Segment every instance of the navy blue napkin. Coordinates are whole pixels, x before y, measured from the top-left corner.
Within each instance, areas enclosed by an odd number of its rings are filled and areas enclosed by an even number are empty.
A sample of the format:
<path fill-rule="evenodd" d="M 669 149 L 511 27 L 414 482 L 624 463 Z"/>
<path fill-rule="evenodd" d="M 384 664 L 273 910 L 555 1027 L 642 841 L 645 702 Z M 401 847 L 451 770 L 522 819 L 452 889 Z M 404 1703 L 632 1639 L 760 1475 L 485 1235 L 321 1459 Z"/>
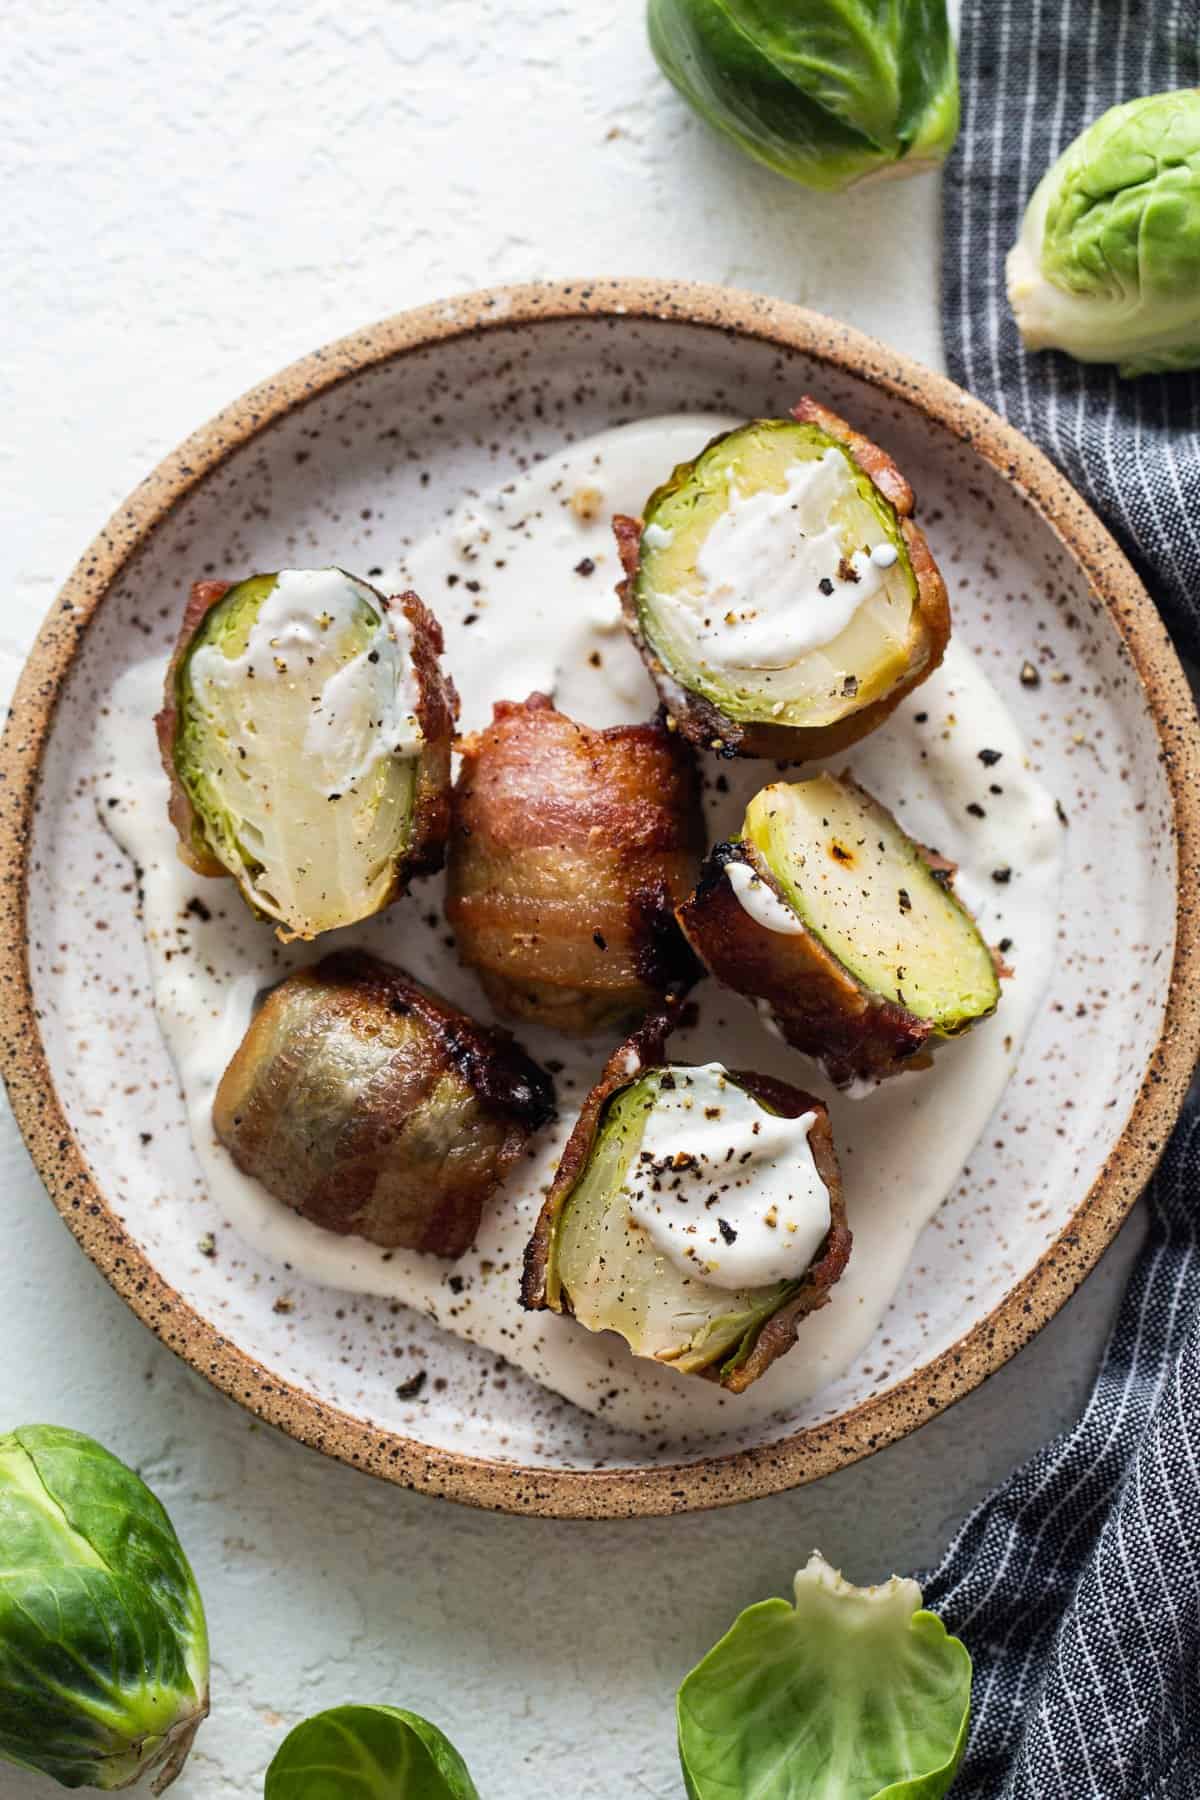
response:
<path fill-rule="evenodd" d="M 1020 1469 L 971 1516 L 926 1588 L 927 1601 L 969 1645 L 976 1665 L 973 1730 L 954 1800 L 1183 1800 L 1200 1795 L 1200 1108 L 1194 1096 L 1148 1192 L 1148 1234 L 1086 1410 L 1077 1425 Z M 1200 375 L 1184 374 L 1122 382 L 1113 370 L 1083 366 L 1058 353 L 1026 354 L 1004 298 L 1004 259 L 1041 172 L 1084 126 L 1116 101 L 1200 82 L 1200 0 L 964 0 L 961 33 L 963 125 L 944 187 L 943 330 L 949 373 L 1040 444 L 1115 532 L 1141 572 L 1182 650 L 1200 649 Z"/>

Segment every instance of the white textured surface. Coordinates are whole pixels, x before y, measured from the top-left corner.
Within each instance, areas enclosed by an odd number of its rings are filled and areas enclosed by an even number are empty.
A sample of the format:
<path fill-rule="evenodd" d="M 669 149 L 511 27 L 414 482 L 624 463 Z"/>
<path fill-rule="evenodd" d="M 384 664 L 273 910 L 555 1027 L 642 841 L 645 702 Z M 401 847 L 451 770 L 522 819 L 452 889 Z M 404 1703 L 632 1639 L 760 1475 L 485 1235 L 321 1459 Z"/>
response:
<path fill-rule="evenodd" d="M 8 578 L 0 589 L 0 672 L 7 687 L 57 584 L 110 509 L 167 448 L 244 387 L 316 343 L 389 311 L 465 287 L 542 275 L 648 273 L 733 282 L 810 303 L 936 362 L 936 183 L 925 179 L 831 202 L 798 194 L 708 137 L 658 78 L 642 40 L 641 1 L 443 0 L 438 6 L 241 8 L 23 3 L 4 69 L 6 136 L 2 173 L 7 265 L 0 490 Z M 1073 1413 L 1086 1388 L 1138 1226 L 1034 1346 L 976 1394 L 911 1440 L 817 1487 L 714 1516 L 598 1527 L 475 1515 L 370 1483 L 258 1428 L 158 1347 L 92 1271 L 50 1209 L 7 1117 L 0 1121 L 0 1341 L 5 1425 L 46 1418 L 92 1431 L 146 1474 L 171 1510 L 205 1590 L 214 1644 L 214 1712 L 177 1792 L 182 1800 L 252 1796 L 283 1729 L 310 1710 L 356 1697 L 410 1705 L 443 1723 L 468 1757 L 485 1800 L 560 1791 L 576 1800 L 679 1800 L 671 1711 L 674 1685 L 744 1603 L 781 1589 L 815 1542 L 859 1580 L 934 1558 L 969 1503 Z M 0 1800 L 59 1791 L 5 1771 Z"/>

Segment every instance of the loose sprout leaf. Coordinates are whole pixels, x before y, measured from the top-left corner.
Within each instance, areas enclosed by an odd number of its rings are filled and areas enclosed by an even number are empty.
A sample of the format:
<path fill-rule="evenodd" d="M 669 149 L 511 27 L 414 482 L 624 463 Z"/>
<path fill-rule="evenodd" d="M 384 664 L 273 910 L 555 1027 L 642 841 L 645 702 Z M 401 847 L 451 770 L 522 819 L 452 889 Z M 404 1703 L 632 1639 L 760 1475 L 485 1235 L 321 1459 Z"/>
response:
<path fill-rule="evenodd" d="M 208 1649 L 203 1607 L 190 1569 L 164 1510 L 138 1477 L 95 1442 L 75 1432 L 36 1425 L 0 1437 L 0 1756 L 52 1776 L 67 1787 L 122 1788 L 146 1774 L 160 1792 L 181 1769 L 196 1730 L 207 1712 Z"/>
<path fill-rule="evenodd" d="M 1200 367 L 1200 90 L 1192 88 L 1132 99 L 1107 111 L 1072 142 L 1043 177 L 1029 203 L 1007 267 L 1009 299 L 1029 349 L 1058 348 L 1085 362 L 1116 362 L 1122 376 Z"/>
<path fill-rule="evenodd" d="M 708 122 L 761 162 L 810 187 L 834 191 L 876 174 L 907 172 L 941 161 L 953 143 L 958 125 L 957 68 L 944 0 L 895 0 L 885 9 L 862 0 L 810 0 L 802 7 L 779 0 L 649 0 L 648 25 L 652 50 L 665 75 Z"/>
<path fill-rule="evenodd" d="M 679 1753 L 690 1800 L 935 1800 L 949 1789 L 965 1747 L 970 1707 L 971 1658 L 961 1641 L 947 1634 L 939 1617 L 921 1608 L 921 1590 L 914 1581 L 895 1577 L 879 1588 L 855 1588 L 815 1553 L 795 1581 L 795 1605 L 776 1598 L 749 1607 L 681 1685 L 677 1703 Z"/>
<path fill-rule="evenodd" d="M 294 1728 L 277 1752 L 265 1775 L 265 1800 L 480 1800 L 464 1761 L 445 1735 L 435 1726 L 417 1714 L 385 1705 L 345 1705 L 317 1714 Z"/>

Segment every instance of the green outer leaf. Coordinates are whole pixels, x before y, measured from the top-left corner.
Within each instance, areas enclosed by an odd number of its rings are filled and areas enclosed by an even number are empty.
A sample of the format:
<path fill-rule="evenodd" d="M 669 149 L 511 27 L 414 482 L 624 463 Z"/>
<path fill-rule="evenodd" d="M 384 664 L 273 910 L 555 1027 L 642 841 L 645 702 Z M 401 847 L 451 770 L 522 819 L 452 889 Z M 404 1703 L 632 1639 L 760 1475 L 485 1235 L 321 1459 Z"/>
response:
<path fill-rule="evenodd" d="M 944 0 L 908 0 L 905 23 L 900 34 L 899 51 L 901 92 L 896 130 L 910 166 L 942 163 L 955 141 L 959 129 L 960 110 L 956 52 Z"/>
<path fill-rule="evenodd" d="M 0 1437 L 0 1757 L 48 1773 L 67 1786 L 118 1787 L 167 1760 L 180 1765 L 191 1736 L 207 1711 L 208 1649 L 203 1609 L 195 1581 L 166 1513 L 139 1477 L 91 1439 L 61 1428 L 33 1425 Z"/>
<path fill-rule="evenodd" d="M 441 1730 L 417 1714 L 389 1706 L 350 1704 L 324 1711 L 297 1725 L 280 1746 L 266 1773 L 264 1800 L 480 1800 L 464 1761 Z"/>
<path fill-rule="evenodd" d="M 971 1659 L 963 1644 L 947 1634 L 937 1615 L 921 1609 L 917 1583 L 896 1578 L 881 1588 L 855 1589 L 815 1555 L 795 1579 L 796 1605 L 775 1598 L 749 1607 L 681 1685 L 677 1700 L 679 1753 L 690 1800 L 935 1800 L 949 1789 L 965 1748 L 969 1718 Z"/>
<path fill-rule="evenodd" d="M 958 122 L 957 67 L 943 0 L 807 0 L 803 7 L 784 0 L 648 0 L 648 30 L 652 50 L 665 75 L 704 118 L 752 156 L 790 178 L 817 189 L 838 190 L 873 174 L 894 172 L 911 153 L 914 165 L 942 160 L 954 141 Z"/>

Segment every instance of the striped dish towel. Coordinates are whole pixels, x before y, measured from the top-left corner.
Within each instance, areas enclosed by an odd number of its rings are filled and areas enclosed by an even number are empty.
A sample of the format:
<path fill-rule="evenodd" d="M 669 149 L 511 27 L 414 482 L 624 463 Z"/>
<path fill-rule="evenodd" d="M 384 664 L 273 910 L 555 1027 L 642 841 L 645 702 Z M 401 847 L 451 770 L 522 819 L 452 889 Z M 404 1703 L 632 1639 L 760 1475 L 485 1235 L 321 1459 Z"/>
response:
<path fill-rule="evenodd" d="M 974 1726 L 954 1800 L 1179 1800 L 1200 1796 L 1200 1103 L 1195 1094 L 1148 1194 L 1148 1240 L 1129 1286 L 1091 1398 L 1079 1423 L 1015 1474 L 971 1516 L 926 1588 L 927 1601 L 970 1646 L 976 1665 Z M 1183 650 L 1200 648 L 1200 376 L 1185 374 L 1121 382 L 1109 368 L 1086 368 L 1057 353 L 1025 355 L 1005 300 L 1003 264 L 1028 198 L 1045 168 L 1082 127 L 1116 101 L 1200 82 L 1200 0 L 964 0 L 961 29 L 963 129 L 944 186 L 944 337 L 950 374 L 1040 444 L 1094 506 L 1134 559 Z"/>

